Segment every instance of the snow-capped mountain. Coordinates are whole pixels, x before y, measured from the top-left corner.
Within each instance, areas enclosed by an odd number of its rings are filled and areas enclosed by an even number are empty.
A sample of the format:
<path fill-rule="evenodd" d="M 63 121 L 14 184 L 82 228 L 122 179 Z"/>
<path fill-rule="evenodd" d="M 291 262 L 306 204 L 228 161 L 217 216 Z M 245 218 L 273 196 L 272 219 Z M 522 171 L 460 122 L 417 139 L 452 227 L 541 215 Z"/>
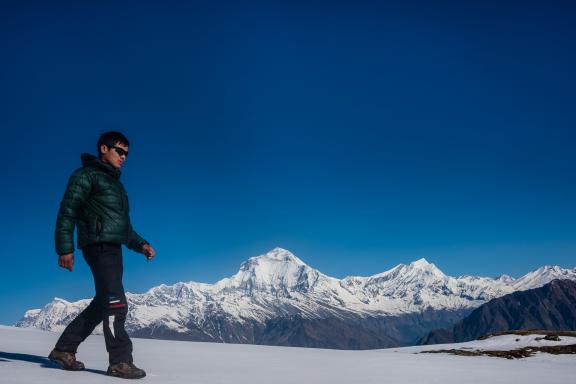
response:
<path fill-rule="evenodd" d="M 130 303 L 126 329 L 133 335 L 144 337 L 248 343 L 317 346 L 340 348 L 359 348 L 408 344 L 432 330 L 450 325 L 489 300 L 517 291 L 539 287 L 556 278 L 576 279 L 576 269 L 565 269 L 555 266 L 542 267 L 518 279 L 503 275 L 497 278 L 469 276 L 452 277 L 446 275 L 433 264 L 422 258 L 407 265 L 401 264 L 387 271 L 369 277 L 353 276 L 339 279 L 328 276 L 309 266 L 289 251 L 276 247 L 268 253 L 250 258 L 242 264 L 236 274 L 212 284 L 189 282 L 157 286 L 142 294 L 126 294 Z M 16 325 L 20 327 L 33 327 L 60 332 L 76 314 L 89 303 L 88 299 L 71 303 L 61 299 L 55 299 L 43 308 L 28 311 Z"/>

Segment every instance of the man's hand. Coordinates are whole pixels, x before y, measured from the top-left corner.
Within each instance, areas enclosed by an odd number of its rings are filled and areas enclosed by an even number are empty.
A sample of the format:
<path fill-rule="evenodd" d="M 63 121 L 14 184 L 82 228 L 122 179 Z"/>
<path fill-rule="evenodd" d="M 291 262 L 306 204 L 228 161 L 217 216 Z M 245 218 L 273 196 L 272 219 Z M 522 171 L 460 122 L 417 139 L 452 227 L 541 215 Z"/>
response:
<path fill-rule="evenodd" d="M 60 255 L 58 261 L 58 265 L 63 268 L 68 269 L 71 273 L 73 268 L 74 260 L 74 256 L 73 252 L 68 254 Z"/>
<path fill-rule="evenodd" d="M 142 252 L 146 257 L 148 261 L 151 261 L 154 257 L 156 253 L 154 249 L 148 244 L 144 244 L 144 245 L 142 248 Z"/>

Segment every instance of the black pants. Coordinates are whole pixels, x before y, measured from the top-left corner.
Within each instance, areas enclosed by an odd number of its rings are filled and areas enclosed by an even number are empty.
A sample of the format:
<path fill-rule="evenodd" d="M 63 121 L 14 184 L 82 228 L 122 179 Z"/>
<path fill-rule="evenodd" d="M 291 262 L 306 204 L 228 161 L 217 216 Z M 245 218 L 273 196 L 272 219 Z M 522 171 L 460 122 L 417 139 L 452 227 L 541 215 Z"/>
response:
<path fill-rule="evenodd" d="M 122 256 L 122 249 L 120 244 L 100 243 L 83 247 L 83 255 L 93 274 L 96 294 L 90 303 L 66 328 L 57 342 L 55 348 L 60 351 L 76 353 L 78 347 L 92 332 L 99 323 L 103 321 L 103 326 L 106 349 L 108 351 L 110 364 L 115 364 L 121 362 L 132 362 L 132 343 L 124 327 L 128 309 L 127 302 L 122 282 L 123 269 Z"/>

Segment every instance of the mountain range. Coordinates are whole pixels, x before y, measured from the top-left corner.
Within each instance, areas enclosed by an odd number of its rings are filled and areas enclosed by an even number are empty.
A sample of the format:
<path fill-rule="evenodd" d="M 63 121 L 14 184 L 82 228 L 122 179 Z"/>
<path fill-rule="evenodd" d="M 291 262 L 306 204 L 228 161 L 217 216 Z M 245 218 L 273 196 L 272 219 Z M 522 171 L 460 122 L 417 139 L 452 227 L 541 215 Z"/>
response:
<path fill-rule="evenodd" d="M 221 342 L 350 349 L 380 348 L 415 344 L 432 330 L 451 326 L 488 301 L 511 293 L 540 287 L 555 279 L 576 280 L 576 268 L 566 269 L 556 266 L 544 266 L 517 279 L 504 275 L 495 278 L 471 276 L 450 277 L 446 275 L 433 264 L 422 258 L 407 265 L 401 264 L 387 271 L 367 277 L 351 276 L 340 279 L 328 276 L 309 266 L 289 251 L 281 248 L 276 248 L 264 254 L 252 257 L 242 263 L 238 272 L 213 284 L 193 282 L 181 282 L 171 285 L 160 285 L 140 294 L 127 293 L 129 312 L 126 325 L 128 332 L 135 337 Z M 29 310 L 15 325 L 19 327 L 32 327 L 60 332 L 89 303 L 90 299 L 69 302 L 59 297 L 42 308 Z"/>

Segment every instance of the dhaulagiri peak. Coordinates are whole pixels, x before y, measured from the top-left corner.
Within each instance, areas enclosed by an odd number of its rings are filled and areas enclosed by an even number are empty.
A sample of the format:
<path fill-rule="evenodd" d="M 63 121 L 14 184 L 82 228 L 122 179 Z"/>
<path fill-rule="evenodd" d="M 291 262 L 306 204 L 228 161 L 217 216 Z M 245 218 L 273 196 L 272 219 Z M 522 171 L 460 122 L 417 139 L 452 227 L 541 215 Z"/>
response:
<path fill-rule="evenodd" d="M 421 258 L 417 260 L 410 263 L 410 265 L 417 267 L 426 267 L 434 264 L 429 263 L 425 258 Z"/>
<path fill-rule="evenodd" d="M 435 264 L 429 262 L 424 258 L 423 257 L 419 259 L 410 263 L 408 266 L 409 269 L 415 269 L 425 271 L 428 273 L 431 273 L 439 277 L 443 277 L 446 275 L 438 268 L 437 268 Z"/>
<path fill-rule="evenodd" d="M 305 263 L 291 252 L 286 249 L 280 247 L 276 247 L 262 255 L 249 258 L 252 259 L 279 261 L 283 262 L 296 264 L 301 265 L 305 265 Z"/>
<path fill-rule="evenodd" d="M 241 264 L 240 271 L 252 270 L 256 268 L 260 269 L 267 265 L 271 268 L 277 268 L 283 265 L 286 266 L 296 267 L 307 266 L 304 262 L 289 251 L 280 247 L 276 247 L 264 254 L 257 256 L 250 257 L 250 258 Z"/>

